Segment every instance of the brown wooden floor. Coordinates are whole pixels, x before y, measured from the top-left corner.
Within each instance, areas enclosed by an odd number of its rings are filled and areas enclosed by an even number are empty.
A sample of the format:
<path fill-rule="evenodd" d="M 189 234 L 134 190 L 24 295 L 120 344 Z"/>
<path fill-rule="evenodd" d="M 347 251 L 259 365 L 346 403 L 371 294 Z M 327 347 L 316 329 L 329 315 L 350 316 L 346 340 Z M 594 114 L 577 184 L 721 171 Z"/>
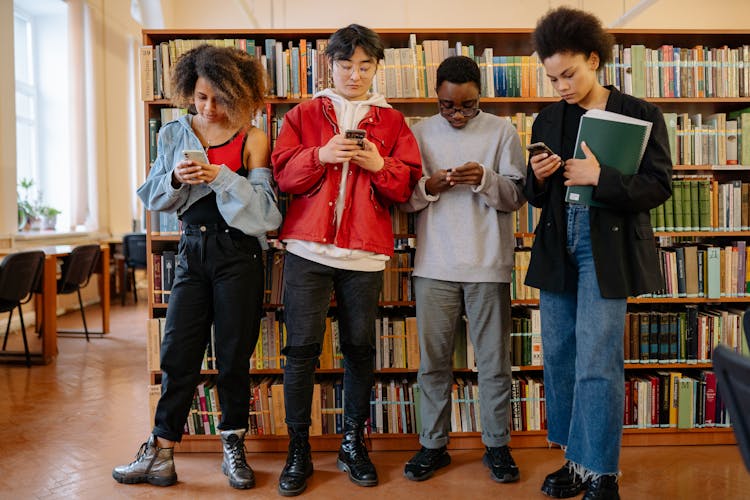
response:
<path fill-rule="evenodd" d="M 111 478 L 112 466 L 131 461 L 150 430 L 147 410 L 145 344 L 146 308 L 143 299 L 138 306 L 112 307 L 112 333 L 87 343 L 82 339 L 60 338 L 58 360 L 49 366 L 0 365 L 0 497 L 9 499 L 48 498 L 280 498 L 275 489 L 285 456 L 279 453 L 251 454 L 248 459 L 258 475 L 256 489 L 244 491 L 230 489 L 220 470 L 220 454 L 178 454 L 176 460 L 179 483 L 166 489 L 147 485 L 120 485 Z M 489 479 L 487 470 L 481 464 L 482 451 L 451 451 L 453 464 L 428 481 L 416 484 L 402 477 L 403 464 L 411 454 L 404 452 L 378 452 L 371 455 L 381 478 L 377 488 L 358 488 L 336 469 L 334 453 L 315 453 L 313 458 L 316 471 L 303 498 L 347 499 L 366 498 L 412 499 L 463 498 L 544 499 L 539 489 L 544 476 L 562 465 L 562 451 L 550 449 L 516 449 L 513 453 L 521 471 L 521 480 L 514 484 L 497 484 Z M 735 446 L 667 446 L 623 449 L 621 463 L 621 494 L 624 499 L 750 499 L 750 477 Z M 74 313 L 61 319 L 61 327 L 79 326 L 80 316 Z M 88 308 L 89 324 L 97 325 L 97 307 Z"/>

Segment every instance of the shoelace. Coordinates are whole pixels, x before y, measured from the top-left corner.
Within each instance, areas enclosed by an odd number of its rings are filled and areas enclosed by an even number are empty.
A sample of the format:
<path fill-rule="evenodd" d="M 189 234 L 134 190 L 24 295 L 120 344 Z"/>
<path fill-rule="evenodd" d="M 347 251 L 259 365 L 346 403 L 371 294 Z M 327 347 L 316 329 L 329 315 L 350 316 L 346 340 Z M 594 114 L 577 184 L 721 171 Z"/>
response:
<path fill-rule="evenodd" d="M 304 442 L 299 442 L 292 447 L 290 455 L 288 459 L 288 464 L 291 466 L 300 466 L 302 462 L 306 459 L 308 452 Z"/>
<path fill-rule="evenodd" d="M 248 468 L 245 457 L 246 449 L 244 443 L 240 443 L 239 441 L 231 445 L 230 450 L 230 459 L 234 468 Z"/>
<path fill-rule="evenodd" d="M 418 452 L 416 457 L 415 462 L 419 464 L 429 464 L 433 462 L 436 457 L 442 454 L 442 449 L 434 449 L 422 447 L 422 449 Z"/>
<path fill-rule="evenodd" d="M 510 453 L 510 449 L 507 445 L 502 447 L 492 448 L 488 449 L 490 455 L 493 461 L 499 461 L 502 465 L 511 466 L 515 466 L 514 461 Z"/>
<path fill-rule="evenodd" d="M 139 449 L 135 456 L 135 460 L 130 464 L 132 465 L 138 462 L 145 453 L 148 448 L 148 441 L 143 443 L 142 444 Z"/>

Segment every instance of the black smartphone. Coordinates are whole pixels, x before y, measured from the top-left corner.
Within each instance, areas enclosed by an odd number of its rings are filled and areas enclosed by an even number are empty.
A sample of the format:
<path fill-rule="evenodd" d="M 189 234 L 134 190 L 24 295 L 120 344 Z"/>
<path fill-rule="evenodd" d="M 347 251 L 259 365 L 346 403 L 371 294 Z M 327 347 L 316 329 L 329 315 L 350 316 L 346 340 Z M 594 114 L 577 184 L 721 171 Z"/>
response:
<path fill-rule="evenodd" d="M 542 153 L 546 153 L 551 156 L 555 153 L 543 142 L 536 142 L 526 146 L 526 148 L 529 152 L 531 157 Z"/>
<path fill-rule="evenodd" d="M 529 153 L 529 158 L 542 153 L 546 153 L 551 156 L 556 154 L 543 142 L 536 142 L 525 146 Z M 562 165 L 564 165 L 564 161 L 561 160 Z"/>
<path fill-rule="evenodd" d="M 357 140 L 357 144 L 358 144 L 360 148 L 363 148 L 363 140 L 366 135 L 366 131 L 361 129 L 347 129 L 345 132 L 345 137 L 348 139 L 352 139 Z"/>

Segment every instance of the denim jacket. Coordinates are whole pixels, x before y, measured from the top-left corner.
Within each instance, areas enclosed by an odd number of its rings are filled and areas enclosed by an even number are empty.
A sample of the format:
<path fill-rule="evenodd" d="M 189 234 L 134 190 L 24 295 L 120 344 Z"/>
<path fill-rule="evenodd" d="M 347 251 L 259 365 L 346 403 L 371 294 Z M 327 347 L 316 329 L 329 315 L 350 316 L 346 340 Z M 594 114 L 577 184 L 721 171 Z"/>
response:
<path fill-rule="evenodd" d="M 191 127 L 192 115 L 184 115 L 177 120 L 165 124 L 159 132 L 157 157 L 144 184 L 138 188 L 137 193 L 147 209 L 153 211 L 176 212 L 178 216 L 185 212 L 196 201 L 214 191 L 219 211 L 228 225 L 258 238 L 263 248 L 267 248 L 265 233 L 277 229 L 281 223 L 282 217 L 277 207 L 275 194 L 271 184 L 272 178 L 271 170 L 267 168 L 250 168 L 247 179 L 230 170 L 226 165 L 222 165 L 216 178 L 208 184 L 192 185 L 184 184 L 175 189 L 171 182 L 173 170 L 178 163 L 183 160 L 182 150 L 203 149 L 201 144 Z"/>

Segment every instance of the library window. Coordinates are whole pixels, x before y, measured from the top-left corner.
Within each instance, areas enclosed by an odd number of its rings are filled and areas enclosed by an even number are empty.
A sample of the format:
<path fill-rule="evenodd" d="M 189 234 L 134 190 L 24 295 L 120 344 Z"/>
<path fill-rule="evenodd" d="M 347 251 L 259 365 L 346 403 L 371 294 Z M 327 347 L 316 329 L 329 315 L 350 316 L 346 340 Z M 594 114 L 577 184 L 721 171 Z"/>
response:
<path fill-rule="evenodd" d="M 72 202 L 70 185 L 72 176 L 70 145 L 70 116 L 68 88 L 68 54 L 67 3 L 62 0 L 14 0 L 14 44 L 16 131 L 16 176 L 19 187 L 19 204 L 23 211 L 19 211 L 19 229 L 23 231 L 42 229 L 42 221 L 52 213 L 59 211 L 54 229 L 67 232 L 72 226 L 71 213 Z"/>

